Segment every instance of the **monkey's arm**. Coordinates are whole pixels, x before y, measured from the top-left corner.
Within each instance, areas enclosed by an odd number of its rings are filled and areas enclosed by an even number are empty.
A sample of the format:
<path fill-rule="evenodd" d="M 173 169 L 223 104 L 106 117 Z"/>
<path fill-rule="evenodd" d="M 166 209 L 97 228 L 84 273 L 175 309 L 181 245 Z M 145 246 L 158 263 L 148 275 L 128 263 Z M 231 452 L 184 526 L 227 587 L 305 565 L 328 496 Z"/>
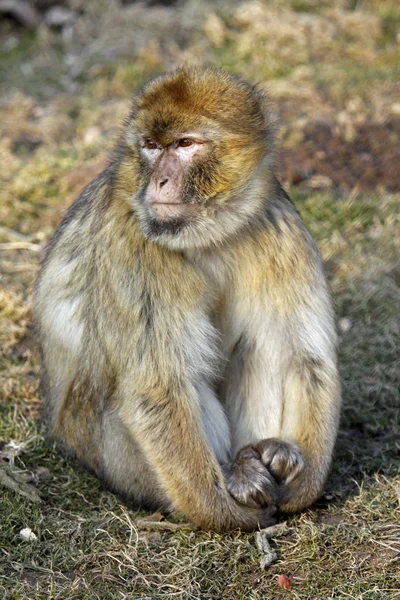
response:
<path fill-rule="evenodd" d="M 315 317 L 303 328 L 298 320 L 281 332 L 282 344 L 257 349 L 252 346 L 242 358 L 242 380 L 230 397 L 234 404 L 233 409 L 241 418 L 236 424 L 236 448 L 241 448 L 231 468 L 228 480 L 228 488 L 235 498 L 250 505 L 263 505 L 263 488 L 268 494 L 269 484 L 265 487 L 263 480 L 269 482 L 259 465 L 263 465 L 279 484 L 280 510 L 287 512 L 298 511 L 310 505 L 320 495 L 330 465 L 333 448 L 337 433 L 340 399 L 340 385 L 333 351 L 323 347 L 323 341 L 317 337 L 321 331 Z M 292 337 L 288 346 L 288 336 Z"/>
<path fill-rule="evenodd" d="M 194 388 L 190 389 L 186 382 L 180 384 L 172 379 L 167 383 L 158 383 L 142 389 L 141 395 L 124 404 L 120 414 L 123 421 L 133 433 L 168 497 L 172 500 L 174 507 L 181 511 L 200 527 L 221 531 L 239 528 L 246 530 L 253 530 L 259 526 L 265 526 L 273 522 L 271 518 L 275 511 L 275 506 L 270 506 L 262 509 L 243 506 L 237 503 L 228 492 L 221 469 L 205 438 L 196 408 L 199 402 Z"/>
<path fill-rule="evenodd" d="M 340 402 L 340 388 L 336 362 L 335 334 L 331 304 L 318 253 L 308 233 L 298 217 L 292 213 L 286 213 L 286 224 L 278 214 L 278 225 L 257 238 L 258 246 L 249 244 L 242 252 L 253 269 L 246 269 L 238 264 L 240 271 L 237 279 L 240 295 L 233 299 L 230 318 L 231 328 L 238 340 L 234 349 L 225 379 L 224 401 L 232 424 L 233 452 L 239 452 L 228 479 L 228 487 L 235 497 L 243 502 L 250 500 L 262 506 L 262 498 L 253 487 L 259 480 L 260 462 L 280 484 L 280 508 L 285 511 L 296 511 L 310 505 L 321 492 L 330 464 L 338 426 Z"/>
<path fill-rule="evenodd" d="M 294 345 L 283 387 L 282 439 L 295 443 L 304 458 L 304 468 L 296 471 L 296 459 L 294 460 L 295 470 L 293 478 L 285 473 L 285 457 L 280 456 L 280 451 L 272 452 L 267 459 L 272 469 L 283 482 L 282 490 L 281 509 L 286 512 L 301 510 L 316 500 L 321 493 L 330 465 L 338 428 L 340 405 L 340 386 L 333 343 L 335 332 L 327 327 L 327 315 L 314 313 L 304 320 L 299 319 L 298 331 L 294 338 Z"/>

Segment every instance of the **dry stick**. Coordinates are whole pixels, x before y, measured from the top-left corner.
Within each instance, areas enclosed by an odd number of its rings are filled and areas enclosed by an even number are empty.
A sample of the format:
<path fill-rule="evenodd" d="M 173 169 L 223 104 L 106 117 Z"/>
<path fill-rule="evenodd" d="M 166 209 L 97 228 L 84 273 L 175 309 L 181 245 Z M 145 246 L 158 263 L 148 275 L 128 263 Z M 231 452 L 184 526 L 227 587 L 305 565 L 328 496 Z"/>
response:
<path fill-rule="evenodd" d="M 37 268 L 37 264 L 29 263 L 15 263 L 8 261 L 0 261 L 0 266 L 2 271 L 6 273 L 22 272 L 30 270 L 34 273 Z"/>
<path fill-rule="evenodd" d="M 268 567 L 272 565 L 277 559 L 277 554 L 275 550 L 270 546 L 269 542 L 269 538 L 265 530 L 260 530 L 262 531 L 256 532 L 256 544 L 259 551 L 261 555 L 260 563 L 260 567 L 263 569 Z"/>
<path fill-rule="evenodd" d="M 139 519 L 135 521 L 137 527 L 142 529 L 162 531 L 162 530 L 166 531 L 170 531 L 174 532 L 182 529 L 191 528 L 191 525 L 188 523 L 178 523 L 178 524 L 166 521 L 149 521 L 145 519 Z"/>
<path fill-rule="evenodd" d="M 41 252 L 42 246 L 38 244 L 33 243 L 24 241 L 19 241 L 17 242 L 10 242 L 0 243 L 0 250 L 6 251 L 7 250 L 29 250 L 35 252 Z"/>
<path fill-rule="evenodd" d="M 261 530 L 265 535 L 268 538 L 272 538 L 281 537 L 291 533 L 292 529 L 288 527 L 287 522 L 282 522 L 277 524 L 276 524 Z"/>
<path fill-rule="evenodd" d="M 33 486 L 25 482 L 21 476 L 10 468 L 5 461 L 1 461 L 0 466 L 0 485 L 9 489 L 27 498 L 33 502 L 40 503 L 41 501 L 38 490 Z"/>
<path fill-rule="evenodd" d="M 5 237 L 11 241 L 21 241 L 30 242 L 35 239 L 37 234 L 24 234 L 22 233 L 2 225 L 0 225 L 0 235 Z"/>

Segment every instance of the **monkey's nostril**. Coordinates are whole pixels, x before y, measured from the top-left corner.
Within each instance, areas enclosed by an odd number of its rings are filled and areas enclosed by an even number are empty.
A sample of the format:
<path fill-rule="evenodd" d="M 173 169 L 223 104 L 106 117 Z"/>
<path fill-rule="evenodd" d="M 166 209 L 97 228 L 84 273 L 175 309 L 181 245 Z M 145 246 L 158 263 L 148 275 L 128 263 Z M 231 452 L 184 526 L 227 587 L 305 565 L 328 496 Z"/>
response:
<path fill-rule="evenodd" d="M 163 178 L 165 179 L 161 179 L 159 183 L 160 188 L 164 186 L 168 181 L 168 178 Z"/>

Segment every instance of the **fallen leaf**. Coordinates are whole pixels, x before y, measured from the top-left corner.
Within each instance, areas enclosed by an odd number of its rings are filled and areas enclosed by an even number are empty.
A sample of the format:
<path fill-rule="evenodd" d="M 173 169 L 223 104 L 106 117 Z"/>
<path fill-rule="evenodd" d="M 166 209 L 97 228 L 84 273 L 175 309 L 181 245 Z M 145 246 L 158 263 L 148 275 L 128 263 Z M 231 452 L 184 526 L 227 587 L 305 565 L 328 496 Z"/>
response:
<path fill-rule="evenodd" d="M 278 575 L 278 580 L 277 578 L 278 584 L 279 586 L 287 590 L 289 590 L 291 589 L 292 577 L 286 576 L 288 575 L 280 574 L 282 575 Z"/>

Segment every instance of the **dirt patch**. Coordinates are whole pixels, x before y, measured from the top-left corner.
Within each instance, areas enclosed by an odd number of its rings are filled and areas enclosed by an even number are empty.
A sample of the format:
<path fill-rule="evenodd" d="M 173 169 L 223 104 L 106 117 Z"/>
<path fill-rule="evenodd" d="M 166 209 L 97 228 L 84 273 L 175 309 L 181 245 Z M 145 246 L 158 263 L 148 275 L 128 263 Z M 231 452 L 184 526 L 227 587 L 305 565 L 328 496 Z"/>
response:
<path fill-rule="evenodd" d="M 289 143 L 293 131 L 288 131 L 283 138 L 281 157 L 281 175 L 284 180 L 294 185 L 311 182 L 311 187 L 332 187 L 347 191 L 355 188 L 359 191 L 369 192 L 380 186 L 393 193 L 400 190 L 399 150 L 400 146 L 400 118 L 393 118 L 383 124 L 367 123 L 360 125 L 348 123 L 342 125 L 326 120 L 317 120 L 305 124 L 298 133 L 296 143 Z"/>

